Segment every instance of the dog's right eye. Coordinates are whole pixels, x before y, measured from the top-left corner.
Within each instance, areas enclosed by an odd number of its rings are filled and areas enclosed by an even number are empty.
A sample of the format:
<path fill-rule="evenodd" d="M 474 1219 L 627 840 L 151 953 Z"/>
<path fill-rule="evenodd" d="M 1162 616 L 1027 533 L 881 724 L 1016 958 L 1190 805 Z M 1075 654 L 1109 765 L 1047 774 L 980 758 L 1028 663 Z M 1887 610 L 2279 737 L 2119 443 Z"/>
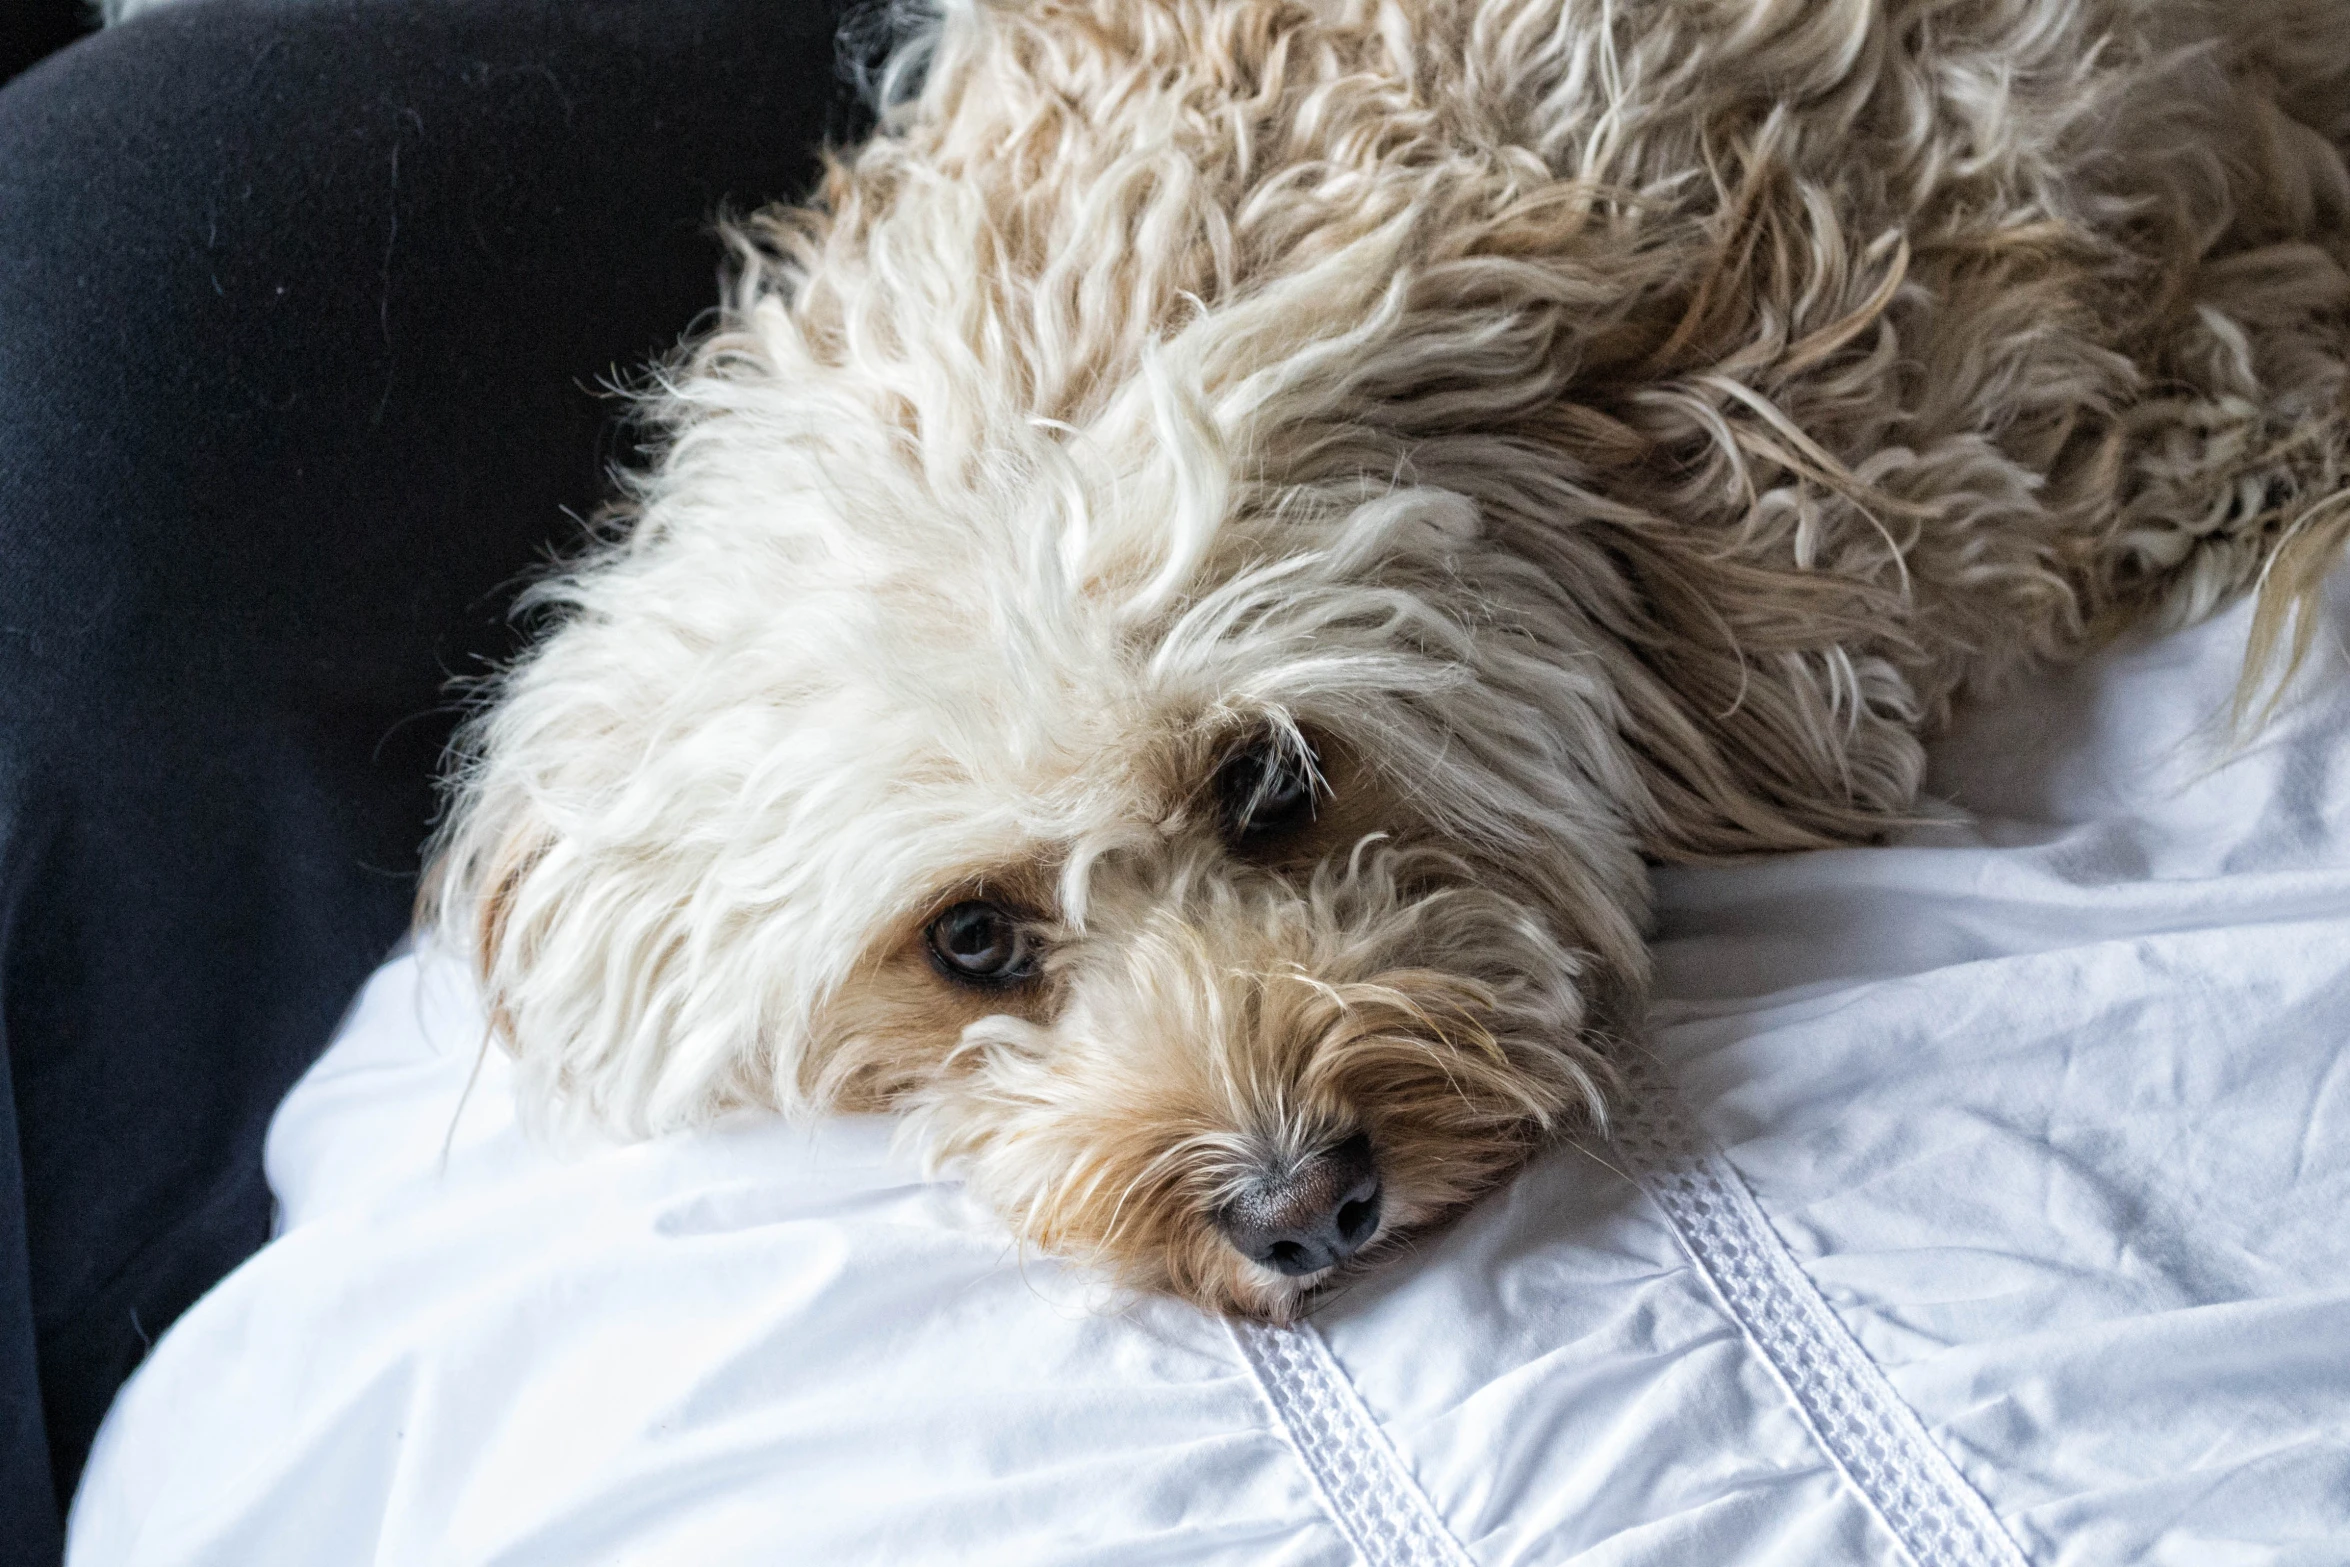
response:
<path fill-rule="evenodd" d="M 925 936 L 934 963 L 946 977 L 959 983 L 994 988 L 1016 984 L 1033 976 L 1037 967 L 1033 940 L 1011 913 L 991 902 L 973 900 L 955 904 L 931 922 Z"/>
<path fill-rule="evenodd" d="M 1235 841 L 1257 839 L 1288 831 L 1315 819 L 1319 803 L 1318 759 L 1310 750 L 1301 756 L 1267 736 L 1229 758 L 1218 771 L 1216 787 L 1227 832 Z"/>

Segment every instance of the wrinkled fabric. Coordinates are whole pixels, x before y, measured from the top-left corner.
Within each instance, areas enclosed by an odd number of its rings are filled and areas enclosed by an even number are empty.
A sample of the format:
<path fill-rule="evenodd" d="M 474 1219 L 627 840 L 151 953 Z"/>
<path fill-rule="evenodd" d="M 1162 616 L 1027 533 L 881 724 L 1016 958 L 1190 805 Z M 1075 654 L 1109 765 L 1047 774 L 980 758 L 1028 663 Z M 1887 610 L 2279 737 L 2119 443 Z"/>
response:
<path fill-rule="evenodd" d="M 1982 818 L 1891 848 L 1668 876 L 1661 1034 L 1678 1080 L 1809 1276 L 2034 1560 L 2068 1565 L 2350 1562 L 2350 782 L 2350 704 L 2340 640 L 2350 607 L 2339 590 L 2300 703 L 2233 756 L 2223 734 L 2244 638 L 2243 613 L 1975 713 L 1940 754 L 1936 782 Z"/>
<path fill-rule="evenodd" d="M 1917 1443 L 1896 1468 L 1938 1456 L 2016 1559 L 2052 1564 L 2342 1563 L 2350 1549 L 2350 897 L 2350 692 L 2337 636 L 2321 637 L 2299 703 L 2238 753 L 2221 734 L 2246 627 L 2243 614 L 2049 680 L 1968 715 L 1936 756 L 1935 787 L 1974 813 L 1872 848 L 1661 874 L 1656 1070 L 1759 1208 L 1772 1244 L 1912 1422 L 1891 1434 L 1838 1427 L 1808 1413 L 1719 1278 L 1608 1143 L 1561 1149 L 1447 1231 L 1329 1301 L 1315 1326 L 1397 1465 L 1465 1555 L 1485 1567 L 1561 1563 L 1803 1567 L 1960 1559 L 1879 1505 L 1855 1442 Z M 73 1516 L 72 1563 L 1119 1562 L 1333 1563 L 1364 1559 L 1233 1335 L 1185 1307 L 1113 1297 L 1079 1271 L 1029 1255 L 950 1183 L 926 1181 L 880 1120 L 796 1128 L 753 1117 L 657 1144 L 551 1153 L 520 1135 L 469 984 L 431 951 L 391 963 L 273 1125 L 269 1160 L 285 1233 L 174 1328 L 110 1414 Z"/>

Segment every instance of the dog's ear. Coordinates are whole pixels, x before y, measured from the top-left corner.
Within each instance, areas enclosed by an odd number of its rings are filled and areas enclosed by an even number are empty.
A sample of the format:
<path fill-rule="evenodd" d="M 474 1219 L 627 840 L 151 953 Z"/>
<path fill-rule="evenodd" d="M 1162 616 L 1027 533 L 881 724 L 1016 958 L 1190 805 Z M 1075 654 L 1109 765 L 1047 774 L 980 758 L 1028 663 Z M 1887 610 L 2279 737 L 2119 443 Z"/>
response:
<path fill-rule="evenodd" d="M 446 832 L 436 844 L 420 884 L 413 922 L 418 934 L 467 954 L 484 989 L 485 1010 L 494 1036 L 511 1050 L 516 1035 L 510 1006 L 492 984 L 507 943 L 520 890 L 544 854 L 549 840 L 543 827 L 535 823 L 494 837 L 494 843 L 477 848 L 463 831 Z"/>
<path fill-rule="evenodd" d="M 546 864 L 556 839 L 553 830 L 516 790 L 499 788 L 480 767 L 452 781 L 450 815 L 433 844 L 413 916 L 418 938 L 463 957 L 476 976 L 492 1037 L 517 1060 L 524 1074 L 559 1084 L 579 1078 L 578 1066 L 562 1061 L 565 1041 L 536 1026 L 538 1008 L 517 991 L 548 948 L 565 901 L 552 886 L 561 870 Z M 544 1095 L 524 1095 L 525 1107 L 544 1102 Z"/>
<path fill-rule="evenodd" d="M 1650 814 L 1642 826 L 1643 849 L 1659 859 L 1682 860 L 1849 844 L 1898 826 L 1921 781 L 1924 763 L 1913 686 L 1888 657 L 1848 651 L 1869 645 L 1856 621 L 1880 640 L 1889 621 L 1869 593 L 1824 575 L 1741 567 L 1680 540 L 1617 540 L 1613 548 L 1635 590 L 1611 631 L 1626 736 L 1646 775 Z"/>
<path fill-rule="evenodd" d="M 791 1032 L 763 1027 L 772 997 L 731 969 L 756 966 L 756 958 L 712 949 L 710 921 L 697 925 L 692 886 L 702 873 L 689 856 L 639 852 L 592 820 L 560 828 L 509 757 L 456 780 L 450 818 L 435 847 L 416 910 L 421 938 L 463 954 L 476 973 L 493 1036 L 516 1060 L 520 1104 L 533 1122 L 557 1128 L 592 1127 L 639 1137 L 700 1121 L 741 1103 L 789 1095 L 789 1064 L 773 1044 Z"/>
<path fill-rule="evenodd" d="M 1604 341 L 1592 341 L 1574 395 L 1540 414 L 1551 449 L 1567 458 L 1566 484 L 1593 497 L 1585 522 L 1605 566 L 1583 561 L 1584 600 L 1610 639 L 1626 734 L 1648 777 L 1644 850 L 1665 860 L 1808 848 L 1862 840 L 1899 823 L 1923 777 L 1918 676 L 1929 664 L 1908 633 L 1916 619 L 1906 556 L 1924 516 L 1920 505 L 1832 455 L 1899 448 L 1883 371 L 1900 346 L 1888 318 L 1911 262 L 1896 236 L 1855 247 L 1758 137 L 1741 170 L 1721 169 L 1717 210 L 1648 257 L 1661 281 Z M 2006 469 L 1984 480 L 1988 458 L 1969 446 L 1910 460 L 1955 470 L 1911 487 L 1963 494 L 1970 483 L 2032 481 Z"/>

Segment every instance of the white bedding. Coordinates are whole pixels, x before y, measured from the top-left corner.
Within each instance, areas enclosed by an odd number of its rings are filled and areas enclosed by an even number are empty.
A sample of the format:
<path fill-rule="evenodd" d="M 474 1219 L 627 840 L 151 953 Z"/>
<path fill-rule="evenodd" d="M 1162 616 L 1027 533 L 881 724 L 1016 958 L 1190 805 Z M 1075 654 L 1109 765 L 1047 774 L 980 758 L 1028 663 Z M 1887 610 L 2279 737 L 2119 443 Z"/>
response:
<path fill-rule="evenodd" d="M 2244 636 L 2242 613 L 1974 715 L 1942 750 L 1936 779 L 1980 814 L 1886 847 L 1663 875 L 1655 1063 L 1616 1144 L 1559 1152 L 1413 1258 L 1350 1290 L 1300 1333 L 1231 1328 L 1169 1303 L 1116 1301 L 1076 1271 L 1018 1252 L 952 1185 L 925 1183 L 876 1121 L 796 1128 L 750 1119 L 695 1137 L 558 1159 L 519 1137 L 493 1057 L 441 1154 L 482 1033 L 474 998 L 445 959 L 392 962 L 276 1119 L 268 1155 L 286 1232 L 175 1326 L 115 1405 L 73 1510 L 72 1567 L 117 1564 L 1005 1563 L 1480 1564 L 2331 1564 L 2350 1562 L 2350 693 L 2339 643 L 2350 601 L 2338 593 L 2305 703 L 2224 767 L 2212 739 Z"/>

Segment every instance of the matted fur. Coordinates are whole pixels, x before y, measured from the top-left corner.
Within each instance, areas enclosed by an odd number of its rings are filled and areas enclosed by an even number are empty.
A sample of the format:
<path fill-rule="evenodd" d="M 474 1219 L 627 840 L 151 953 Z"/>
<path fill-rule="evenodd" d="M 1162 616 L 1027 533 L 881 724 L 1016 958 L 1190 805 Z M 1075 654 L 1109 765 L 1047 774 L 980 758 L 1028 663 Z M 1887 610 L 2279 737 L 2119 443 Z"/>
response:
<path fill-rule="evenodd" d="M 915 44 L 924 78 L 806 206 L 752 218 L 730 307 L 656 399 L 667 442 L 616 538 L 538 594 L 560 617 L 470 729 L 425 911 L 473 949 L 525 1092 L 542 1112 L 651 1135 L 739 1106 L 895 1106 L 1029 1238 L 1224 1309 L 1288 1316 L 1311 1288 L 1241 1259 L 1212 1221 L 1252 1175 L 1367 1131 L 1387 1182 L 1386 1235 L 1439 1219 L 1608 1098 L 1608 1055 L 1643 999 L 1647 863 L 1866 840 L 1912 809 L 1924 731 L 1963 688 L 1986 690 L 2127 622 L 2191 620 L 2266 578 L 2268 644 L 2348 529 L 2350 0 L 1042 0 L 955 5 Z M 1305 838 L 1256 853 L 1226 843 L 1208 780 L 1250 735 L 1318 757 L 1329 800 Z M 919 957 L 925 921 L 972 895 L 1027 909 L 1050 952 L 1041 978 L 1003 997 L 956 989 Z"/>

